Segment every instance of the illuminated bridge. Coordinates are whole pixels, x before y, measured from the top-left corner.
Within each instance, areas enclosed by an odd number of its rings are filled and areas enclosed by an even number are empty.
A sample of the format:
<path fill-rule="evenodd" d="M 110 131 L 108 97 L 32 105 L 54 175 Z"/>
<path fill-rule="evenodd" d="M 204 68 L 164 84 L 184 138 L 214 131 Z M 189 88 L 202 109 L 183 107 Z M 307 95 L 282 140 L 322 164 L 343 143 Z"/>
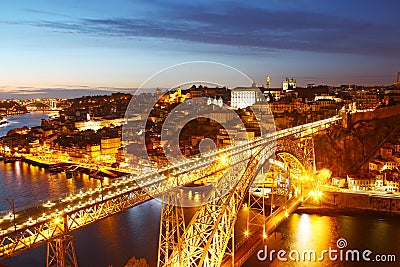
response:
<path fill-rule="evenodd" d="M 42 205 L 11 212 L 0 219 L 0 261 L 36 247 L 47 244 L 47 266 L 78 266 L 75 254 L 71 232 L 107 217 L 128 209 L 152 198 L 151 196 L 160 196 L 166 200 L 176 198 L 178 194 L 173 192 L 178 187 L 225 174 L 218 180 L 216 188 L 207 194 L 213 200 L 199 207 L 189 224 L 185 225 L 183 208 L 165 202 L 162 207 L 159 250 L 159 266 L 220 266 L 227 257 L 233 255 L 235 245 L 231 239 L 239 208 L 242 204 L 254 178 L 262 169 L 265 163 L 277 154 L 293 172 L 293 184 L 301 173 L 311 170 L 314 166 L 313 157 L 312 135 L 340 121 L 340 117 L 331 118 L 278 131 L 224 148 L 208 152 L 196 157 L 188 158 L 177 164 L 136 176 L 130 175 L 112 180 L 109 184 L 96 188 L 83 189 L 76 193 L 54 200 L 44 201 Z M 287 216 L 294 211 L 299 202 L 299 195 L 296 191 L 291 200 L 292 204 L 286 206 L 283 214 Z M 275 225 L 282 214 L 277 211 Z M 296 185 L 298 190 L 300 183 L 298 179 Z M 229 158 L 229 164 L 224 160 Z"/>
<path fill-rule="evenodd" d="M 53 100 L 46 100 L 48 101 L 37 102 L 33 102 L 25 103 L 23 106 L 29 111 L 49 111 L 56 110 L 57 102 Z"/>

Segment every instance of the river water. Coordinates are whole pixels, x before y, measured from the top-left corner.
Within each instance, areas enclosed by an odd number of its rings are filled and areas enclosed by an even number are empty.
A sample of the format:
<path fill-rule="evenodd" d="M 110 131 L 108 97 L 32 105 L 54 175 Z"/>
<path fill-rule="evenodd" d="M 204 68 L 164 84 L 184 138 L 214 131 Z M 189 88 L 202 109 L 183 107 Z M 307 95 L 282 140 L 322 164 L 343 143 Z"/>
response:
<path fill-rule="evenodd" d="M 156 266 L 160 211 L 161 205 L 156 199 L 148 202 L 89 226 L 84 229 L 73 233 L 78 261 L 81 266 L 105 267 L 111 264 L 115 267 L 123 266 L 130 257 L 134 256 L 138 258 L 146 257 L 151 266 Z M 288 219 L 278 230 L 283 235 L 273 243 L 273 249 L 300 250 L 313 249 L 317 251 L 321 251 L 330 247 L 335 248 L 337 239 L 342 237 L 348 241 L 348 248 L 369 249 L 375 253 L 392 254 L 400 255 L 400 247 L 397 242 L 400 238 L 400 218 L 389 216 L 326 216 L 302 214 L 293 214 Z M 44 198 L 51 198 L 56 197 L 60 194 L 72 191 L 85 186 L 98 186 L 98 182 L 85 176 L 79 176 L 72 179 L 66 179 L 65 174 L 52 175 L 44 169 L 19 162 L 9 163 L 0 162 L 0 196 L 15 198 L 16 207 L 39 201 Z M 43 246 L 2 262 L 12 267 L 39 266 L 45 266 L 45 246 Z M 261 262 L 254 256 L 244 265 L 247 267 L 256 266 L 304 266 L 304 262 L 280 262 L 276 259 L 271 263 L 267 261 Z M 307 266 L 380 266 L 376 263 L 368 265 L 364 263 L 323 261 L 325 262 L 307 263 Z M 238 235 L 244 232 L 243 214 L 240 215 Z M 6 202 L 0 200 L 0 210 L 8 209 Z M 385 266 L 400 266 L 396 264 L 381 264 Z M 274 240 L 274 235 L 269 238 Z"/>
<path fill-rule="evenodd" d="M 8 131 L 9 131 L 15 128 L 21 128 L 25 126 L 31 127 L 35 126 L 39 126 L 41 123 L 41 119 L 48 119 L 49 117 L 50 116 L 58 114 L 58 112 L 31 112 L 31 113 L 9 116 L 6 117 L 8 123 L 0 125 L 0 137 L 6 135 Z"/>
<path fill-rule="evenodd" d="M 395 216 L 369 215 L 341 216 L 326 216 L 302 214 L 293 214 L 277 230 L 278 235 L 272 235 L 269 240 L 268 249 L 281 250 L 315 250 L 319 252 L 330 247 L 336 249 L 336 243 L 339 238 L 345 238 L 348 244 L 347 248 L 363 250 L 370 249 L 374 254 L 394 254 L 400 258 L 400 218 Z M 105 219 L 73 233 L 78 262 L 80 267 L 105 267 L 111 264 L 115 267 L 122 267 L 130 257 L 146 258 L 152 267 L 157 265 L 157 250 L 161 204 L 156 200 L 152 200 L 129 210 Z M 66 179 L 65 174 L 54 175 L 41 168 L 20 162 L 8 163 L 0 162 L 0 210 L 9 209 L 8 204 L 2 199 L 6 197 L 13 198 L 17 207 L 34 203 L 47 198 L 56 198 L 61 194 L 71 192 L 77 189 L 90 186 L 95 187 L 99 186 L 98 181 L 90 179 L 85 175 L 78 176 L 71 179 Z M 272 262 L 258 260 L 254 254 L 244 266 L 293 266 L 297 267 L 306 266 L 400 266 L 399 262 L 392 264 L 356 262 L 332 261 L 326 258 L 324 262 L 298 262 L 292 261 L 286 262 L 278 261 L 276 256 Z M 7 260 L 2 263 L 12 267 L 45 266 L 45 245 Z M 239 236 L 244 232 L 245 214 L 241 211 L 236 232 Z M 41 116 L 34 114 L 36 119 Z M 262 245 L 259 249 L 265 249 Z"/>
<path fill-rule="evenodd" d="M 291 261 L 284 262 L 277 259 L 276 252 L 272 262 L 268 259 L 264 261 L 260 261 L 255 254 L 251 258 L 244 266 L 246 267 L 277 266 L 285 266 L 298 267 L 303 266 L 312 267 L 327 266 L 325 267 L 336 266 L 400 266 L 400 246 L 397 244 L 400 239 L 400 218 L 395 216 L 372 215 L 367 215 L 347 216 L 343 215 L 337 216 L 324 216 L 313 214 L 299 214 L 295 213 L 290 216 L 287 221 L 278 228 L 277 232 L 281 234 L 275 239 L 275 234 L 270 237 L 272 243 L 267 251 L 272 249 L 279 250 L 283 250 L 289 253 L 297 250 L 300 254 L 307 250 L 315 250 L 317 257 L 317 261 L 303 261 Z M 347 262 L 345 256 L 348 249 L 359 251 L 360 261 L 351 261 L 351 256 Z M 374 260 L 376 255 L 383 259 L 384 255 L 392 254 L 396 256 L 397 262 L 378 262 Z M 318 260 L 323 250 L 328 250 L 330 248 L 339 252 L 333 253 L 332 259 L 335 259 L 333 255 L 338 255 L 338 259 L 334 260 L 330 260 L 329 255 L 325 254 L 323 262 Z M 370 262 L 362 261 L 362 252 L 367 249 L 371 251 Z M 338 239 L 346 239 L 347 245 L 342 249 L 338 249 L 337 242 Z M 344 253 L 343 260 L 340 260 L 340 250 Z M 262 246 L 257 249 L 265 251 L 265 247 Z M 288 253 L 284 258 L 289 259 Z"/>

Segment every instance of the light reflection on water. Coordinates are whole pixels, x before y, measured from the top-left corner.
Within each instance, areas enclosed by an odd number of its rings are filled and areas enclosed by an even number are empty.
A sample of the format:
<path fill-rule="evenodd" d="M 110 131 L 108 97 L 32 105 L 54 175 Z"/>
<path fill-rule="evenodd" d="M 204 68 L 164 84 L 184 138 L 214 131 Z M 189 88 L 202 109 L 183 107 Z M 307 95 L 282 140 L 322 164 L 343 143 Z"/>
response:
<path fill-rule="evenodd" d="M 111 264 L 115 267 L 120 267 L 124 265 L 130 257 L 135 256 L 138 258 L 147 258 L 151 266 L 157 266 L 157 252 L 159 229 L 159 224 L 161 204 L 157 200 L 153 200 L 116 215 L 112 216 L 73 233 L 78 262 L 80 267 L 107 267 Z M 45 266 L 45 252 L 46 246 L 43 246 L 26 252 L 13 258 L 4 261 L 4 264 L 14 267 L 39 266 L 37 267 Z"/>
<path fill-rule="evenodd" d="M 397 259 L 400 260 L 400 248 L 397 244 L 397 241 L 400 237 L 400 218 L 395 216 L 369 215 L 346 216 L 340 215 L 332 217 L 313 214 L 294 214 L 289 217 L 287 221 L 278 228 L 278 232 L 282 233 L 282 237 L 278 236 L 275 240 L 274 234 L 269 241 L 268 246 L 268 250 L 274 249 L 277 251 L 282 249 L 288 252 L 295 250 L 301 253 L 305 250 L 314 250 L 317 254 L 317 258 L 320 256 L 322 251 L 330 248 L 338 250 L 336 242 L 340 238 L 346 239 L 348 246 L 343 249 L 344 253 L 349 249 L 357 249 L 362 253 L 363 250 L 368 249 L 372 251 L 373 255 L 380 254 L 395 254 Z M 283 262 L 278 260 L 275 253 L 274 262 L 267 260 L 261 263 L 254 254 L 244 267 L 275 266 L 289 266 L 293 267 L 308 266 L 371 266 L 399 266 L 399 263 L 387 263 L 347 261 L 333 261 L 329 260 L 329 256 L 325 253 L 324 261 L 291 261 Z"/>
<path fill-rule="evenodd" d="M 157 266 L 157 250 L 159 230 L 159 224 L 161 204 L 156 199 L 121 213 L 113 216 L 73 233 L 79 265 L 85 267 L 105 267 L 112 263 L 114 267 L 122 266 L 132 256 L 147 258 L 151 266 Z M 339 237 L 345 238 L 349 244 L 348 248 L 371 249 L 375 253 L 396 254 L 400 258 L 400 247 L 396 244 L 400 238 L 400 218 L 367 215 L 347 216 L 325 216 L 301 214 L 294 214 L 277 230 L 282 233 L 282 238 L 275 234 L 270 237 L 271 248 L 276 249 L 295 250 L 313 249 L 319 252 L 330 247 L 336 248 L 336 242 Z M 32 166 L 22 162 L 4 163 L 0 161 L 0 210 L 9 208 L 3 197 L 10 197 L 15 199 L 17 207 L 23 205 L 47 198 L 58 198 L 60 194 L 68 193 L 83 187 L 93 186 L 98 187 L 100 183 L 83 175 L 67 180 L 64 173 L 54 175 L 49 173 L 43 168 Z M 324 261 L 323 263 L 285 262 L 275 261 L 271 263 L 258 261 L 254 255 L 244 266 L 291 266 L 296 267 L 307 266 L 399 266 L 398 264 L 350 263 Z M 5 261 L 4 264 L 14 267 L 31 266 L 45 266 L 45 245 Z M 245 229 L 247 212 L 241 209 L 235 233 L 235 239 L 239 240 L 242 236 Z"/>
<path fill-rule="evenodd" d="M 51 173 L 40 167 L 31 165 L 27 163 L 19 161 L 11 163 L 5 163 L 0 160 L 0 211 L 10 209 L 9 205 L 2 199 L 5 197 L 15 199 L 15 205 L 17 209 L 27 205 L 39 204 L 41 200 L 52 199 L 57 199 L 64 194 L 69 193 L 84 187 L 96 187 L 100 186 L 100 182 L 94 179 L 90 179 L 86 174 L 79 174 L 73 179 L 67 179 L 65 173 Z"/>

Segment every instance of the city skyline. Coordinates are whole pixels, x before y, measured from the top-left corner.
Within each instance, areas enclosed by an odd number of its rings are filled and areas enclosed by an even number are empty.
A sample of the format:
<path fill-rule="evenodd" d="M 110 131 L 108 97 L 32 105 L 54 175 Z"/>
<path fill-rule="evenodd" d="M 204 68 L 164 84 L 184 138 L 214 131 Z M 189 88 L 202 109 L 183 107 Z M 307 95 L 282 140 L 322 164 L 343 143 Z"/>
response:
<path fill-rule="evenodd" d="M 72 95 L 80 90 L 99 92 L 113 88 L 121 89 L 136 88 L 154 73 L 172 65 L 195 60 L 215 61 L 230 65 L 244 72 L 259 85 L 265 84 L 265 75 L 270 74 L 272 87 L 280 87 L 283 77 L 295 77 L 300 87 L 309 83 L 335 85 L 346 84 L 377 85 L 390 85 L 396 80 L 395 74 L 400 68 L 397 58 L 400 54 L 398 49 L 400 42 L 397 38 L 399 21 L 396 11 L 399 4 L 395 1 L 353 1 L 349 3 L 330 1 L 322 3 L 311 1 L 271 1 L 267 3 L 216 2 L 210 1 L 196 4 L 176 1 L 166 3 L 157 1 L 121 1 L 111 3 L 94 1 L 59 3 L 48 1 L 20 1 L 3 3 L 0 32 L 3 37 L 0 54 L 4 68 L 0 75 L 0 95 L 4 98 L 18 98 L 34 95 L 67 94 Z"/>
<path fill-rule="evenodd" d="M 0 234 L 2 239 L 0 259 L 10 266 L 44 266 L 43 260 L 53 261 L 53 254 L 30 250 L 35 246 L 47 245 L 49 251 L 55 235 L 62 234 L 71 252 L 60 256 L 71 262 L 70 266 L 99 266 L 105 263 L 120 266 L 137 258 L 150 264 L 142 266 L 166 266 L 161 259 L 170 260 L 155 253 L 156 243 L 161 255 L 165 237 L 162 230 L 169 220 L 159 202 L 149 197 L 160 198 L 158 194 L 178 192 L 181 205 L 199 207 L 184 229 L 191 229 L 196 222 L 195 218 L 214 203 L 224 203 L 221 207 L 230 211 L 229 221 L 208 222 L 221 217 L 204 215 L 200 224 L 230 230 L 223 223 L 235 223 L 235 231 L 240 234 L 232 242 L 236 242 L 235 251 L 259 251 L 253 255 L 260 256 L 259 242 L 265 244 L 275 236 L 274 228 L 286 229 L 288 224 L 301 235 L 293 235 L 285 229 L 283 235 L 295 237 L 289 241 L 293 249 L 308 247 L 317 251 L 331 244 L 346 244 L 347 240 L 355 247 L 362 248 L 367 244 L 371 251 L 383 251 L 389 254 L 377 254 L 389 261 L 396 261 L 399 251 L 388 241 L 398 229 L 396 214 L 400 212 L 399 174 L 400 158 L 399 93 L 381 94 L 374 89 L 358 90 L 347 89 L 327 94 L 316 88 L 308 90 L 264 90 L 265 95 L 273 94 L 278 100 L 262 101 L 256 88 L 237 88 L 229 91 L 219 87 L 200 90 L 193 88 L 173 92 L 136 95 L 119 94 L 64 100 L 50 99 L 46 101 L 4 101 L 0 111 L 3 117 L 0 144 L 0 188 L 7 201 L 0 202 Z M 365 224 L 369 221 L 361 212 L 374 220 L 375 226 L 369 228 L 377 239 L 355 242 L 354 238 L 366 235 L 353 222 Z M 210 199 L 207 191 L 217 182 L 221 192 L 237 190 L 239 194 L 225 194 L 220 198 L 224 201 Z M 231 260 L 245 262 L 250 266 L 258 266 L 249 254 L 235 253 Z M 313 216 L 334 222 L 341 220 L 343 215 L 350 219 L 350 223 L 335 224 L 318 222 L 312 225 Z M 393 229 L 381 234 L 381 227 L 393 219 Z M 231 235 L 223 234 L 208 239 L 229 239 Z M 199 110 L 193 105 L 196 98 L 203 103 Z M 128 221 L 117 221 L 128 214 L 134 216 Z M 94 227 L 101 226 L 101 230 L 92 234 L 90 224 Z M 188 251 L 184 242 L 175 251 Z M 177 207 L 173 197 L 165 204 Z M 211 251 L 210 255 L 223 255 L 222 249 L 217 252 Z M 153 107 L 145 120 L 147 106 Z M 99 246 L 85 246 L 89 241 Z M 223 266 L 220 260 L 212 266 Z M 154 215 L 149 219 L 146 212 L 150 212 Z M 80 233 L 86 237 L 82 240 L 78 237 Z M 147 254 L 142 254 L 140 248 L 144 248 Z M 316 239 L 324 241 L 317 245 Z M 261 149 L 266 153 L 255 153 Z M 184 230 L 186 236 L 192 232 Z"/>
<path fill-rule="evenodd" d="M 0 16 L 0 196 L 0 267 L 51 266 L 114 266 L 135 267 L 206 266 L 211 267 L 285 265 L 300 267 L 318 262 L 322 265 L 363 265 L 371 261 L 398 266 L 400 251 L 392 236 L 400 236 L 400 51 L 398 1 L 356 0 L 273 0 L 265 1 L 213 0 L 195 1 L 169 0 L 89 0 L 83 1 L 21 0 L 2 2 Z"/>

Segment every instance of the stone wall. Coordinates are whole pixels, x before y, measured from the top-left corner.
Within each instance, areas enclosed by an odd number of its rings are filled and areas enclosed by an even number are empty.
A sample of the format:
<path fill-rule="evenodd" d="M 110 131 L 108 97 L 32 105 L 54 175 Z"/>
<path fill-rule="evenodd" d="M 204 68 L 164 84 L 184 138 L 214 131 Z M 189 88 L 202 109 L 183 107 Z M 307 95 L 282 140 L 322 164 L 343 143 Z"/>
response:
<path fill-rule="evenodd" d="M 386 198 L 386 196 L 371 196 L 364 194 L 358 194 L 342 192 L 329 192 L 325 191 L 321 200 L 321 205 L 332 206 L 339 208 L 359 209 L 363 210 L 376 211 L 380 211 L 393 213 L 400 214 L 400 199 L 396 198 L 391 198 L 389 194 Z"/>
<path fill-rule="evenodd" d="M 397 106 L 392 106 L 379 108 L 373 111 L 363 112 L 354 113 L 350 114 L 344 114 L 342 123 L 344 128 L 349 128 L 356 124 L 357 122 L 362 121 L 369 121 L 375 119 L 382 119 L 394 116 L 396 116 L 400 115 L 400 105 L 395 105 Z"/>

